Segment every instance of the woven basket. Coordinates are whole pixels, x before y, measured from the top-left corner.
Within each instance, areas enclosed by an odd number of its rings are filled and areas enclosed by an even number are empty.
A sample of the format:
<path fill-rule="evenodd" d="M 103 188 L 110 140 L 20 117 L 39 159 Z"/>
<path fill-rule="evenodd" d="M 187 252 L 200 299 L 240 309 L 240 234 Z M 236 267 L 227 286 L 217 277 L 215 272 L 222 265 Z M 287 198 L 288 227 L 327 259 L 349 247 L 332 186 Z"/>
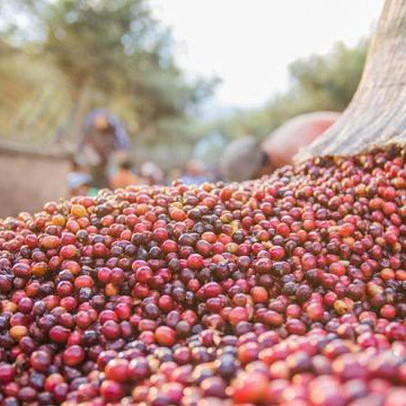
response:
<path fill-rule="evenodd" d="M 370 150 L 377 146 L 384 147 L 397 143 L 406 144 L 406 0 L 386 0 L 379 22 L 376 33 L 371 43 L 361 81 L 351 102 L 339 120 L 324 134 L 309 146 L 300 151 L 296 157 L 297 161 L 319 156 L 334 155 L 351 155 Z"/>

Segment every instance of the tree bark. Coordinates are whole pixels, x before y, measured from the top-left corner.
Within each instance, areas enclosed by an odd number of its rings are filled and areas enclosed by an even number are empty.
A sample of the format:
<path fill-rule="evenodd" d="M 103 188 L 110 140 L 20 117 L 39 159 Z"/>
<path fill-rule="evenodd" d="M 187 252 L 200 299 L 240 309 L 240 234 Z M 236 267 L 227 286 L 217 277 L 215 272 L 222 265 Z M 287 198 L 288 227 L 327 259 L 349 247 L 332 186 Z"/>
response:
<path fill-rule="evenodd" d="M 406 144 L 406 0 L 386 0 L 379 22 L 376 33 L 371 43 L 361 81 L 351 102 L 338 121 L 325 133 L 297 155 L 297 161 L 320 156 L 352 155 L 367 151 L 377 147 L 384 147 L 394 144 Z"/>

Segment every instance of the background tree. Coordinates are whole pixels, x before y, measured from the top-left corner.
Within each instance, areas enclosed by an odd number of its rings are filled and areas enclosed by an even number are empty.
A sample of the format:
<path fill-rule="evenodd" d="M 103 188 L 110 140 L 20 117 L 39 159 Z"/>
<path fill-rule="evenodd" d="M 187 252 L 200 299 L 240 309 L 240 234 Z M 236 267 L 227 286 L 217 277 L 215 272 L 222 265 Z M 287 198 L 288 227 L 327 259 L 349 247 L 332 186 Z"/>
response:
<path fill-rule="evenodd" d="M 295 61 L 289 67 L 291 82 L 290 88 L 284 93 L 276 95 L 263 108 L 247 111 L 238 111 L 230 117 L 213 122 L 201 131 L 209 131 L 218 130 L 227 138 L 232 138 L 250 134 L 260 137 L 265 137 L 274 129 L 290 118 L 303 113 L 321 110 L 343 111 L 351 99 L 360 80 L 365 60 L 367 48 L 367 40 L 362 40 L 353 48 L 338 42 L 331 52 L 326 55 L 315 55 Z"/>
<path fill-rule="evenodd" d="M 65 106 L 70 105 L 69 109 L 64 109 L 65 117 L 59 121 L 65 124 L 62 133 L 75 136 L 86 111 L 95 106 L 105 106 L 121 113 L 131 129 L 137 132 L 139 138 L 156 141 L 175 137 L 186 138 L 193 136 L 191 118 L 201 101 L 211 93 L 215 81 L 199 79 L 193 81 L 187 80 L 173 58 L 173 43 L 170 31 L 154 18 L 148 1 L 144 0 L 76 0 L 49 1 L 45 0 L 23 0 L 17 4 L 5 6 L 0 11 L 2 18 L 0 28 L 8 48 L 15 50 L 19 58 L 19 76 L 23 76 L 21 70 L 30 70 L 35 63 L 38 70 L 49 74 L 50 67 L 56 71 L 48 78 L 54 88 L 51 93 L 55 94 L 63 88 L 65 95 Z M 12 71 L 13 63 L 0 59 L 0 71 Z M 28 22 L 21 25 L 15 23 L 16 19 L 6 19 L 11 14 L 20 16 L 17 20 Z M 25 69 L 20 58 L 28 60 L 31 68 Z M 20 83 L 15 74 L 11 74 L 10 81 Z M 40 74 L 33 78 L 33 82 L 44 76 Z M 26 82 L 20 88 L 29 88 Z M 27 121 L 27 113 L 22 117 Z M 40 91 L 47 87 L 47 82 Z"/>
<path fill-rule="evenodd" d="M 211 93 L 216 83 L 213 79 L 189 80 L 178 66 L 173 55 L 173 42 L 170 31 L 155 19 L 148 0 L 20 0 L 15 2 L 0 2 L 0 76 L 0 136 L 43 145 L 57 138 L 75 142 L 84 114 L 93 107 L 104 106 L 117 112 L 127 123 L 136 145 L 135 152 L 140 161 L 151 158 L 169 166 L 188 158 L 194 152 L 215 163 L 227 139 L 248 134 L 263 138 L 286 120 L 298 114 L 318 110 L 343 110 L 353 95 L 361 75 L 366 53 L 366 40 L 352 48 L 339 43 L 326 55 L 315 55 L 295 61 L 289 68 L 291 84 L 287 91 L 274 96 L 263 107 L 252 110 L 238 110 L 233 114 L 211 122 L 198 122 L 200 105 Z M 199 144 L 201 138 L 208 142 Z M 171 152 L 175 146 L 176 154 Z"/>

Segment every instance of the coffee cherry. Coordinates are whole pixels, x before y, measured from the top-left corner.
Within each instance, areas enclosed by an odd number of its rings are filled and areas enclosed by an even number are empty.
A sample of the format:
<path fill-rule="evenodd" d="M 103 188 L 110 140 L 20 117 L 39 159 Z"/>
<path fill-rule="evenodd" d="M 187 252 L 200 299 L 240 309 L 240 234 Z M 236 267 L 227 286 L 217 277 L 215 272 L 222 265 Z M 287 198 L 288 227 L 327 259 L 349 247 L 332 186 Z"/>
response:
<path fill-rule="evenodd" d="M 0 220 L 0 403 L 6 405 L 31 404 L 135 404 L 156 405 L 273 404 L 312 405 L 401 404 L 406 382 L 406 225 L 406 176 L 405 149 L 398 147 L 352 157 L 309 160 L 295 168 L 285 167 L 262 179 L 227 185 L 220 183 L 189 187 L 176 182 L 170 187 L 133 186 L 113 192 L 104 189 L 95 197 L 81 197 L 46 204 L 43 211 Z"/>

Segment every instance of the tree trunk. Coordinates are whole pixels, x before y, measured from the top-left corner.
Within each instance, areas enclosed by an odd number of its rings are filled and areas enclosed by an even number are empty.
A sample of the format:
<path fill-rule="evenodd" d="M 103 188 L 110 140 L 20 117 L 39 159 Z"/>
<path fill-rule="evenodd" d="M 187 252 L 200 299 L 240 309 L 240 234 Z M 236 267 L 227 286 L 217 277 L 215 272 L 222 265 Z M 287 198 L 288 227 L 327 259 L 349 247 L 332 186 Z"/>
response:
<path fill-rule="evenodd" d="M 296 157 L 298 161 L 319 156 L 346 155 L 351 155 L 370 150 L 377 146 L 384 147 L 396 143 L 406 144 L 406 0 L 386 0 L 379 22 L 377 31 L 371 43 L 361 81 L 351 102 L 340 118 L 331 128 L 308 147 L 301 151 Z"/>

